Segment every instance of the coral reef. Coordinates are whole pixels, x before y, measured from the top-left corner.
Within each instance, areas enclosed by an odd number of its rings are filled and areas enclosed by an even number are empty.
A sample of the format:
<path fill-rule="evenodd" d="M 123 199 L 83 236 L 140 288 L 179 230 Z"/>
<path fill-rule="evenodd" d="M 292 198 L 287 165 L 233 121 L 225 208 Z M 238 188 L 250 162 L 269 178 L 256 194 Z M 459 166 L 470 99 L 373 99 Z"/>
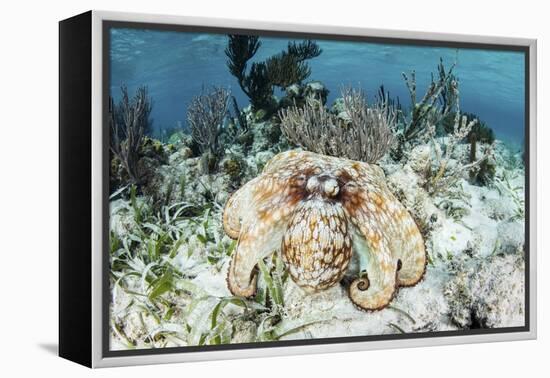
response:
<path fill-rule="evenodd" d="M 287 50 L 271 57 L 266 60 L 267 77 L 269 81 L 273 86 L 277 86 L 284 90 L 289 86 L 294 84 L 298 84 L 310 76 L 311 72 L 310 67 L 304 62 L 320 55 L 322 51 L 314 41 L 306 40 L 301 43 L 289 42 Z"/>
<path fill-rule="evenodd" d="M 143 348 L 263 341 L 302 338 L 355 336 L 359 333 L 376 335 L 405 332 L 429 332 L 498 325 L 504 327 L 522 324 L 520 295 L 524 231 L 522 218 L 523 172 L 521 156 L 497 142 L 494 148 L 494 158 L 497 163 L 494 185 L 488 187 L 471 184 L 467 177 L 460 177 L 455 185 L 467 200 L 453 199 L 450 192 L 441 192 L 432 197 L 423 187 L 423 163 L 434 151 L 428 143 L 419 144 L 411 151 L 406 163 L 383 158 L 379 163 L 386 174 L 389 189 L 407 209 L 418 225 L 426 246 L 428 262 L 424 279 L 414 287 L 399 292 L 384 310 L 366 315 L 348 299 L 346 289 L 341 283 L 315 293 L 307 293 L 291 279 L 280 252 L 258 262 L 256 295 L 248 300 L 235 296 L 227 289 L 226 278 L 238 243 L 224 234 L 222 223 L 222 208 L 232 192 L 245 182 L 258 176 L 266 164 L 284 144 L 270 144 L 268 136 L 274 126 L 265 121 L 257 123 L 251 119 L 251 108 L 242 111 L 248 121 L 254 140 L 246 155 L 234 144 L 221 161 L 219 171 L 205 174 L 200 170 L 200 157 L 195 157 L 185 144 L 169 155 L 167 162 L 157 169 L 159 206 L 155 206 L 149 196 L 134 192 L 133 198 L 116 198 L 111 201 L 111 245 L 112 287 L 111 344 L 114 349 Z M 343 278 L 347 285 L 360 275 L 360 260 L 353 254 Z M 468 164 L 468 144 L 460 144 L 455 147 L 451 164 Z M 498 265 L 480 269 L 486 259 L 495 259 Z M 499 278 L 489 274 L 501 268 L 507 273 Z M 490 294 L 491 288 L 498 288 L 500 303 Z M 240 181 L 233 178 L 240 169 Z M 485 293 L 477 298 L 477 289 Z M 469 283 L 476 278 L 478 284 Z"/>
<path fill-rule="evenodd" d="M 497 139 L 491 129 L 475 115 L 461 111 L 455 66 L 447 70 L 441 61 L 424 97 L 416 100 L 416 74 L 405 75 L 413 106 L 405 108 L 381 87 L 371 103 L 361 91 L 347 89 L 327 108 L 328 89 L 318 81 L 295 80 L 310 70 L 306 62 L 321 52 L 306 42 L 290 44 L 280 55 L 303 56 L 277 63 L 298 69 L 291 80 L 268 79 L 267 61 L 249 64 L 262 43 L 256 37 L 230 36 L 227 51 L 229 68 L 252 103 L 241 109 L 226 88 L 214 87 L 204 90 L 191 102 L 188 126 L 151 136 L 149 115 L 152 101 L 143 87 L 132 99 L 124 89 L 121 103 L 112 107 L 110 224 L 111 346 L 113 350 L 297 339 L 450 331 L 476 328 L 520 326 L 524 324 L 525 224 L 525 167 L 521 151 Z M 273 88 L 285 88 L 280 102 L 273 95 Z M 396 288 L 415 284 L 404 291 Z M 362 309 L 379 309 L 367 314 Z"/>
<path fill-rule="evenodd" d="M 326 104 L 329 92 L 329 91 L 321 81 L 311 81 L 304 84 L 293 84 L 286 88 L 285 95 L 279 102 L 279 107 L 282 109 L 293 106 L 301 108 L 310 100 L 320 101 L 322 105 Z"/>
<path fill-rule="evenodd" d="M 442 57 L 437 68 L 437 75 L 432 74 L 432 79 L 422 99 L 418 102 L 417 92 L 416 74 L 414 70 L 409 74 L 401 73 L 409 93 L 411 106 L 408 111 L 403 108 L 399 102 L 390 98 L 389 94 L 381 86 L 378 97 L 397 113 L 397 132 L 396 136 L 397 142 L 392 152 L 392 157 L 397 160 L 402 160 L 412 148 L 429 140 L 433 142 L 435 137 L 450 135 L 466 137 L 477 123 L 477 119 L 470 119 L 468 115 L 461 113 L 459 103 L 459 80 L 453 73 L 456 63 L 446 70 Z"/>
<path fill-rule="evenodd" d="M 425 150 L 423 174 L 424 188 L 432 195 L 445 191 L 453 191 L 456 184 L 465 174 L 469 174 L 472 180 L 481 183 L 487 183 L 491 181 L 494 175 L 494 165 L 492 159 L 494 135 L 488 127 L 471 114 L 460 112 L 459 81 L 453 72 L 455 63 L 447 71 L 441 58 L 437 71 L 437 81 L 432 74 L 432 80 L 422 100 L 417 103 L 416 84 L 416 76 L 414 70 L 409 76 L 403 73 L 403 77 L 409 91 L 412 106 L 409 113 L 405 114 L 400 104 L 396 104 L 385 95 L 382 87 L 379 96 L 386 99 L 389 107 L 394 108 L 397 115 L 397 144 L 391 156 L 397 160 L 401 160 L 410 155 L 416 145 L 427 143 L 432 151 Z M 464 163 L 458 159 L 455 153 L 455 149 L 466 141 L 470 143 L 469 161 Z M 478 158 L 478 142 L 486 144 Z"/>
<path fill-rule="evenodd" d="M 428 132 L 427 137 L 429 138 L 432 146 L 435 158 L 427 160 L 424 172 L 425 180 L 425 187 L 428 192 L 432 194 L 447 190 L 453 187 L 462 175 L 481 165 L 492 154 L 492 149 L 489 145 L 485 150 L 483 156 L 477 160 L 470 161 L 468 164 L 452 164 L 454 150 L 459 143 L 464 140 L 471 131 L 477 120 L 468 122 L 467 117 L 457 112 L 455 117 L 453 133 L 445 138 L 436 138 L 434 127 Z M 471 160 L 471 153 L 469 158 Z"/>
<path fill-rule="evenodd" d="M 267 79 L 267 71 L 265 62 L 253 62 L 248 73 L 247 71 L 248 61 L 255 55 L 261 44 L 258 36 L 236 35 L 228 35 L 228 44 L 225 53 L 228 58 L 227 63 L 230 72 L 238 81 L 239 85 L 242 90 L 249 98 L 254 109 L 260 109 L 269 107 L 273 91 L 270 84 Z"/>
<path fill-rule="evenodd" d="M 121 87 L 122 97 L 119 104 L 115 105 L 112 99 L 110 102 L 110 114 L 109 118 L 110 132 L 110 147 L 111 151 L 116 157 L 124 169 L 129 178 L 130 183 L 140 185 L 142 178 L 142 172 L 139 168 L 139 152 L 142 145 L 145 133 L 150 126 L 149 116 L 152 108 L 151 100 L 147 93 L 147 87 L 139 87 L 133 99 L 129 98 L 127 87 Z"/>
<path fill-rule="evenodd" d="M 278 87 L 284 90 L 293 84 L 299 84 L 310 76 L 311 71 L 306 61 L 319 56 L 322 51 L 315 42 L 308 40 L 299 43 L 289 42 L 286 50 L 270 57 L 264 61 L 252 63 L 247 73 L 248 62 L 256 53 L 261 45 L 259 38 L 255 36 L 237 35 L 228 35 L 228 43 L 225 53 L 228 58 L 227 63 L 230 72 L 238 81 L 240 87 L 250 100 L 252 107 L 255 111 L 262 110 L 270 110 L 277 107 L 273 98 L 273 88 Z"/>
<path fill-rule="evenodd" d="M 363 92 L 350 89 L 343 89 L 342 95 L 343 103 L 342 115 L 336 115 L 328 111 L 320 101 L 309 98 L 303 108 L 295 106 L 280 110 L 281 128 L 286 137 L 294 144 L 315 152 L 331 156 L 337 156 L 371 163 L 375 163 L 389 151 L 394 141 L 393 129 L 395 125 L 395 115 L 388 106 L 378 104 L 372 107 L 368 106 Z"/>
<path fill-rule="evenodd" d="M 458 81 L 453 72 L 455 65 L 454 63 L 450 69 L 446 70 L 442 59 L 441 58 L 437 70 L 437 80 L 434 80 L 434 75 L 432 75 L 432 80 L 422 99 L 418 103 L 416 91 L 417 85 L 415 72 L 413 71 L 408 75 L 404 73 L 402 75 L 410 95 L 410 100 L 412 105 L 409 113 L 405 116 L 404 112 L 400 112 L 400 126 L 402 133 L 402 143 L 417 141 L 421 141 L 423 136 L 437 126 L 451 114 L 455 112 L 458 99 Z"/>
<path fill-rule="evenodd" d="M 224 123 L 228 113 L 229 99 L 229 93 L 226 89 L 219 87 L 214 87 L 210 92 L 201 94 L 193 98 L 187 110 L 187 120 L 191 131 L 191 135 L 199 150 L 202 155 L 203 163 L 203 171 L 210 172 L 215 169 L 218 161 L 224 152 L 224 148 L 220 141 L 220 137 L 224 129 Z"/>

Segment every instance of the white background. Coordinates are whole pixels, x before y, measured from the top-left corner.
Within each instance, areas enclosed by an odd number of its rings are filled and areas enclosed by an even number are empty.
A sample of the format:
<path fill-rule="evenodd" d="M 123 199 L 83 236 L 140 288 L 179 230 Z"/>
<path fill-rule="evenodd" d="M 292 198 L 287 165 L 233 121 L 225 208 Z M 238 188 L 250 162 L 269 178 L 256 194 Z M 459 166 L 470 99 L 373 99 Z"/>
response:
<path fill-rule="evenodd" d="M 183 377 L 273 377 L 301 375 L 308 377 L 339 377 L 348 376 L 383 377 L 396 375 L 413 377 L 514 376 L 540 376 L 547 371 L 550 354 L 548 304 L 549 276 L 545 256 L 549 230 L 545 230 L 544 213 L 549 210 L 544 195 L 548 187 L 548 168 L 550 157 L 547 104 L 550 100 L 549 61 L 545 44 L 550 40 L 549 14 L 542 1 L 502 1 L 497 2 L 461 0 L 422 1 L 418 0 L 354 1 L 349 0 L 313 1 L 284 0 L 254 1 L 234 0 L 214 2 L 209 0 L 177 1 L 154 0 L 96 1 L 39 1 L 10 0 L 2 2 L 0 16 L 1 113 L 0 124 L 0 223 L 0 373 L 3 377 L 36 376 L 78 377 L 82 376 Z M 324 24 L 393 29 L 527 37 L 539 39 L 538 88 L 539 173 L 538 312 L 539 340 L 532 341 L 305 356 L 109 369 L 92 371 L 56 357 L 57 319 L 58 172 L 57 168 L 58 128 L 58 21 L 89 9 L 112 10 Z"/>

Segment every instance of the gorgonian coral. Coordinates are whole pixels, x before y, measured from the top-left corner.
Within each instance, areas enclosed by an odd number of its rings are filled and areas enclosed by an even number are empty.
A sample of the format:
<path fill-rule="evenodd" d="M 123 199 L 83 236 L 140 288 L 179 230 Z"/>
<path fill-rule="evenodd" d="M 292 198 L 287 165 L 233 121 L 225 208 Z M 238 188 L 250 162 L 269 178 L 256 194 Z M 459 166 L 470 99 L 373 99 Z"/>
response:
<path fill-rule="evenodd" d="M 364 92 L 349 88 L 342 91 L 342 95 L 344 107 L 344 119 L 328 111 L 319 100 L 308 99 L 303 107 L 294 106 L 280 110 L 281 128 L 285 136 L 293 143 L 310 151 L 327 155 L 347 158 L 371 163 L 375 163 L 388 152 L 394 142 L 393 130 L 395 123 L 395 114 L 386 103 L 378 103 L 371 107 L 367 103 Z"/>
<path fill-rule="evenodd" d="M 322 51 L 315 42 L 308 40 L 299 43 L 289 42 L 286 50 L 274 55 L 263 61 L 252 63 L 248 71 L 248 63 L 256 53 L 262 44 L 257 36 L 237 35 L 228 35 L 228 44 L 224 52 L 228 58 L 227 63 L 230 72 L 237 80 L 241 89 L 250 99 L 252 107 L 256 110 L 269 108 L 271 105 L 274 87 L 285 89 L 292 84 L 299 83 L 309 77 L 311 70 L 305 61 L 320 55 Z"/>
<path fill-rule="evenodd" d="M 140 151 L 145 133 L 150 127 L 150 121 L 149 117 L 152 109 L 152 103 L 151 99 L 148 95 L 147 87 L 139 87 L 134 97 L 130 98 L 126 85 L 121 87 L 122 97 L 117 106 L 111 98 L 110 105 L 109 123 L 110 127 L 110 147 L 112 152 L 120 161 L 130 179 L 130 183 L 137 185 L 141 183 L 141 173 L 138 166 Z"/>

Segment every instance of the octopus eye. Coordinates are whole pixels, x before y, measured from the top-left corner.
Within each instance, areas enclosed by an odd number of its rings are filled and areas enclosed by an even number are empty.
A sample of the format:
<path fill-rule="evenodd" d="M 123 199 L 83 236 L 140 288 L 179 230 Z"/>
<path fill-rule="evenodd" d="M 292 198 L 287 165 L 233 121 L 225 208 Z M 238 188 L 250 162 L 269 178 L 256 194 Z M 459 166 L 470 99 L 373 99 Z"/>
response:
<path fill-rule="evenodd" d="M 354 182 L 350 181 L 345 184 L 344 187 L 346 191 L 347 192 L 351 194 L 356 193 L 360 190 L 359 189 L 358 185 Z"/>
<path fill-rule="evenodd" d="M 306 185 L 307 179 L 306 175 L 304 174 L 300 174 L 296 176 L 295 175 L 293 182 L 293 186 L 295 186 L 302 187 Z"/>

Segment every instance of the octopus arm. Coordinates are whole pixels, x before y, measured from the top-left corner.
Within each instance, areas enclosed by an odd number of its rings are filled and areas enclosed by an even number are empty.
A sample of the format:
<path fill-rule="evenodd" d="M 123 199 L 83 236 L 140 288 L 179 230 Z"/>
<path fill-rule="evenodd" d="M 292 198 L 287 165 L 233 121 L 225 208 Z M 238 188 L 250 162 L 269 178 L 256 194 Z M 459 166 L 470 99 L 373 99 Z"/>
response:
<path fill-rule="evenodd" d="M 387 187 L 385 183 L 381 183 L 379 194 L 370 195 L 366 195 L 371 206 L 376 209 L 374 214 L 383 228 L 385 234 L 389 240 L 389 245 L 392 255 L 400 261 L 400 268 L 397 276 L 398 286 L 413 286 L 421 280 L 425 272 L 427 257 L 423 238 L 413 218 L 407 210 L 395 197 Z"/>
<path fill-rule="evenodd" d="M 396 201 L 399 209 L 394 213 L 393 224 L 392 228 L 393 232 L 390 236 L 394 243 L 392 247 L 393 255 L 399 259 L 401 263 L 401 267 L 397 275 L 398 285 L 408 287 L 416 285 L 424 276 L 427 262 L 427 256 L 423 238 L 414 220 L 406 209 L 400 203 Z"/>
<path fill-rule="evenodd" d="M 224 227 L 233 231 L 238 231 L 238 242 L 232 258 L 228 274 L 228 285 L 231 292 L 235 295 L 249 297 L 255 294 L 256 288 L 256 267 L 259 261 L 280 248 L 280 244 L 296 201 L 296 196 L 291 195 L 289 190 L 285 190 L 285 183 L 273 177 L 265 176 L 260 180 L 252 181 L 236 193 L 234 202 L 228 203 L 224 215 Z M 236 211 L 232 214 L 229 213 L 230 209 Z"/>
<path fill-rule="evenodd" d="M 387 186 L 385 176 L 381 168 L 373 165 L 360 164 L 358 168 L 359 177 L 357 181 L 362 188 L 366 188 L 366 190 L 349 195 L 352 199 L 351 203 L 360 204 L 347 210 L 355 213 L 355 219 L 364 224 L 370 222 L 379 226 L 380 233 L 384 235 L 388 241 L 388 247 L 392 256 L 400 261 L 400 267 L 397 277 L 398 286 L 413 286 L 421 280 L 425 272 L 427 257 L 423 238 L 413 218 L 404 206 L 396 199 Z"/>
<path fill-rule="evenodd" d="M 254 220 L 243 224 L 237 246 L 234 252 L 230 263 L 227 280 L 229 289 L 233 295 L 246 297 L 250 297 L 254 295 L 256 291 L 256 267 L 259 261 L 265 258 L 274 252 L 278 248 L 284 232 L 284 227 L 280 224 L 274 224 L 265 220 Z"/>
<path fill-rule="evenodd" d="M 361 273 L 360 277 L 353 281 L 349 288 L 349 295 L 351 300 L 358 306 L 365 310 L 372 311 L 379 310 L 387 306 L 392 299 L 396 291 L 396 274 L 398 266 L 398 260 L 392 256 L 388 241 L 380 235 L 380 231 L 376 227 L 370 228 L 363 226 L 357 228 L 353 239 L 353 249 L 359 256 Z"/>
<path fill-rule="evenodd" d="M 245 184 L 245 185 L 231 195 L 224 208 L 223 215 L 223 226 L 224 230 L 229 237 L 236 240 L 239 236 L 241 228 L 241 222 L 247 207 L 247 203 L 250 203 L 252 196 L 252 190 L 257 183 L 258 179 L 253 179 Z"/>

